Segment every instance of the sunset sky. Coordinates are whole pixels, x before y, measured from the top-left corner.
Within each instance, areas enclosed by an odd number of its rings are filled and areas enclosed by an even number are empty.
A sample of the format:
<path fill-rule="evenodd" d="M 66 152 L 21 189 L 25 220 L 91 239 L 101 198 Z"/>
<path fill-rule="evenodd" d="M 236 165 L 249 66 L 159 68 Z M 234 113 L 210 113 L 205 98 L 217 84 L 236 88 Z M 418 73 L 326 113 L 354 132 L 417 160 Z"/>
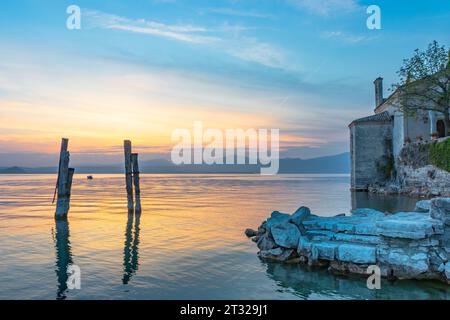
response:
<path fill-rule="evenodd" d="M 0 166 L 40 166 L 53 165 L 61 137 L 69 137 L 73 164 L 117 163 L 123 139 L 130 139 L 145 159 L 165 157 L 173 144 L 170 140 L 173 129 L 192 127 L 194 121 L 202 121 L 205 127 L 224 129 L 231 128 L 280 128 L 282 156 L 309 158 L 348 151 L 348 124 L 352 119 L 371 114 L 374 108 L 373 81 L 378 76 L 385 77 L 385 95 L 389 94 L 387 89 L 396 79 L 396 70 L 415 48 L 425 48 L 433 39 L 450 46 L 450 2 L 437 0 L 419 1 L 297 0 L 195 1 L 167 0 L 89 1 L 20 0 L 2 1 L 0 9 Z M 369 30 L 366 26 L 366 7 L 371 4 L 380 5 L 382 12 L 382 30 Z M 82 30 L 67 30 L 66 25 L 66 9 L 71 3 L 81 7 Z"/>

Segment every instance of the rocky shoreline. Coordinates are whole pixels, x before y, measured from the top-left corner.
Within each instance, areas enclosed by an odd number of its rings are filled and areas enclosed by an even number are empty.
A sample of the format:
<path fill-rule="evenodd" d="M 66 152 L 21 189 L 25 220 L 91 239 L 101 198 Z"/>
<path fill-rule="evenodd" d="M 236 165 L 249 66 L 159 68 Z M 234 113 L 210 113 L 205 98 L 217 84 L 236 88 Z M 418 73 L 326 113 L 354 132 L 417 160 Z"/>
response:
<path fill-rule="evenodd" d="M 361 274 L 367 275 L 367 269 L 371 264 L 380 267 L 382 277 L 397 279 L 436 279 L 450 284 L 450 198 L 436 198 L 419 201 L 414 212 L 383 213 L 373 209 L 354 209 L 351 215 L 340 214 L 334 217 L 320 217 L 311 213 L 310 208 L 302 207 L 292 214 L 273 212 L 270 217 L 259 226 L 258 230 L 246 229 L 245 234 L 255 242 L 259 249 L 258 255 L 261 259 L 286 263 L 301 263 L 319 267 L 325 267 L 334 272 Z"/>
<path fill-rule="evenodd" d="M 397 179 L 386 183 L 369 186 L 367 191 L 371 193 L 380 194 L 396 194 L 405 195 L 417 198 L 446 197 L 450 197 L 450 173 L 431 165 L 427 165 L 419 168 L 415 168 L 411 166 L 399 166 Z"/>

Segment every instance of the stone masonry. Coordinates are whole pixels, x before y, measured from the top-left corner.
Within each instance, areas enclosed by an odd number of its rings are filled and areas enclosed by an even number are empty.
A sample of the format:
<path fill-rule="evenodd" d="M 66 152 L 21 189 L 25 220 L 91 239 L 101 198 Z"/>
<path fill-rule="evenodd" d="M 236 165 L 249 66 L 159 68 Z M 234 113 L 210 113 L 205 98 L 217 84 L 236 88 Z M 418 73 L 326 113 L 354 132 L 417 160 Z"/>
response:
<path fill-rule="evenodd" d="M 249 229 L 245 231 L 257 245 L 260 250 L 258 254 L 261 259 L 289 263 L 303 263 L 312 266 L 327 267 L 330 271 L 367 274 L 367 269 L 371 264 L 380 267 L 382 276 L 389 278 L 406 279 L 436 279 L 450 284 L 450 235 L 450 198 L 436 198 L 418 202 L 415 212 L 403 212 L 389 214 L 370 209 L 355 209 L 350 216 L 340 215 L 333 217 L 320 217 L 312 214 L 307 207 L 302 207 L 292 214 L 275 212 L 255 231 Z"/>

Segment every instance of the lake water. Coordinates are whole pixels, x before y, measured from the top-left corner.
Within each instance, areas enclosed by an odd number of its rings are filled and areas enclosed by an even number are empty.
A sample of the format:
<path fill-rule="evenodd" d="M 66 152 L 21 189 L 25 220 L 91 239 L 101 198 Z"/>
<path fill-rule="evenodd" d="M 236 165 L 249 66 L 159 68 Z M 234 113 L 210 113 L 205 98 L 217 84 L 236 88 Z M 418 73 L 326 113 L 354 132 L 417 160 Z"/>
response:
<path fill-rule="evenodd" d="M 143 211 L 139 219 L 129 218 L 126 207 L 126 195 L 123 175 L 95 175 L 93 180 L 87 180 L 85 176 L 75 176 L 68 222 L 54 222 L 54 208 L 51 204 L 56 177 L 52 175 L 2 175 L 0 181 L 0 299 L 450 299 L 448 286 L 435 282 L 399 281 L 392 283 L 383 281 L 381 290 L 367 290 L 365 278 L 346 276 L 335 276 L 323 271 L 310 270 L 303 266 L 265 263 L 257 259 L 257 246 L 243 235 L 246 227 L 255 228 L 275 210 L 292 213 L 301 205 L 309 206 L 315 214 L 326 216 L 349 212 L 351 208 L 368 206 L 387 211 L 411 210 L 416 200 L 402 197 L 377 197 L 362 193 L 352 194 L 349 190 L 349 177 L 345 175 L 280 175 L 272 178 L 255 175 L 142 175 L 141 182 Z M 81 268 L 81 290 L 67 290 L 67 268 L 71 263 Z"/>

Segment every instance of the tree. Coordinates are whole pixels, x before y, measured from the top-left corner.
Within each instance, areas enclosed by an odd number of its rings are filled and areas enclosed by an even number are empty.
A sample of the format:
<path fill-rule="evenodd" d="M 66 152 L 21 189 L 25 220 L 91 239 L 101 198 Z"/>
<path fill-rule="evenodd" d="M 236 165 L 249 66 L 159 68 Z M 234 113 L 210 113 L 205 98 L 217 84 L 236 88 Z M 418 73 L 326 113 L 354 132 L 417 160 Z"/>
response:
<path fill-rule="evenodd" d="M 426 51 L 415 50 L 412 58 L 403 60 L 403 65 L 397 73 L 400 79 L 399 83 L 393 85 L 397 96 L 396 104 L 398 109 L 407 115 L 416 116 L 421 110 L 428 111 L 435 111 L 444 114 L 444 120 L 446 128 L 445 136 L 448 136 L 450 129 L 449 110 L 450 104 L 450 49 L 447 53 L 445 46 L 440 46 L 437 41 L 433 41 L 428 47 Z"/>

